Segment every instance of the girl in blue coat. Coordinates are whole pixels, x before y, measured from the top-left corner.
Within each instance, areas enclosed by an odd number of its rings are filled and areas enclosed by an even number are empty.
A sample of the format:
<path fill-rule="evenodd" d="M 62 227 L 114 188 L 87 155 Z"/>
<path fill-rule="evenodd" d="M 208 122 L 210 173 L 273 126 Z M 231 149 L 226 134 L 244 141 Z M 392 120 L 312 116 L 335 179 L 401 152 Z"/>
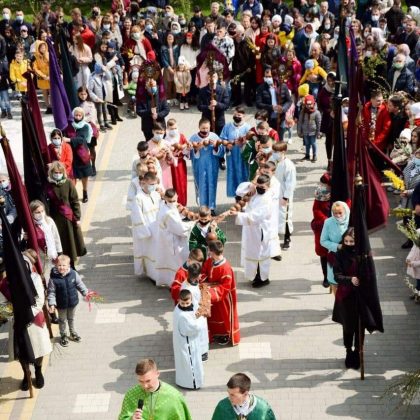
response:
<path fill-rule="evenodd" d="M 332 216 L 325 220 L 321 234 L 320 244 L 329 251 L 327 258 L 328 259 L 327 270 L 327 278 L 332 288 L 334 295 L 337 288 L 337 283 L 335 280 L 333 270 L 333 263 L 334 257 L 338 250 L 341 249 L 341 242 L 343 234 L 348 229 L 350 214 L 350 210 L 347 204 L 341 201 L 337 201 L 332 204 L 331 212 Z"/>

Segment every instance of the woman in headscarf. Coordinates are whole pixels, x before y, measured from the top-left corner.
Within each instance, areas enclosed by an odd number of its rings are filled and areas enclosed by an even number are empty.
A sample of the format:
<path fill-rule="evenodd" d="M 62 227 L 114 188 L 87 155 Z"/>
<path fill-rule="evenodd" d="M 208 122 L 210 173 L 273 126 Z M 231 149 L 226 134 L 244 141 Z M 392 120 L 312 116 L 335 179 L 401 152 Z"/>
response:
<path fill-rule="evenodd" d="M 56 261 L 58 255 L 62 253 L 61 241 L 57 227 L 53 219 L 46 215 L 45 205 L 40 200 L 33 200 L 30 204 L 30 209 L 34 223 L 37 241 L 40 253 L 43 275 L 47 284 L 49 279 L 51 270 Z"/>
<path fill-rule="evenodd" d="M 350 210 L 347 204 L 341 201 L 337 201 L 332 204 L 331 212 L 332 216 L 325 220 L 320 239 L 320 245 L 329 251 L 327 257 L 328 262 L 327 267 L 327 278 L 333 293 L 335 294 L 337 287 L 337 282 L 335 281 L 333 269 L 333 263 L 335 259 L 335 255 L 340 248 L 341 250 L 341 242 L 343 233 L 347 230 L 350 216 Z"/>
<path fill-rule="evenodd" d="M 66 170 L 66 174 L 68 178 L 73 178 L 73 154 L 72 149 L 70 145 L 64 141 L 62 131 L 56 128 L 51 132 L 50 137 L 51 142 L 48 146 L 49 152 L 52 160 L 57 160 L 64 164 Z"/>
<path fill-rule="evenodd" d="M 61 162 L 55 161 L 51 163 L 48 172 L 48 183 L 46 189 L 49 207 L 50 216 L 54 221 L 57 227 L 61 241 L 63 253 L 71 258 L 71 265 L 74 269 L 77 258 L 86 254 L 86 250 L 80 225 L 81 212 L 78 194 L 74 185 L 67 177 L 64 165 Z"/>
<path fill-rule="evenodd" d="M 82 180 L 83 194 L 82 202 L 86 203 L 88 200 L 87 188 L 88 184 L 88 177 L 93 175 L 93 171 L 90 158 L 89 147 L 92 138 L 93 132 L 91 125 L 84 120 L 85 114 L 84 110 L 80 107 L 76 107 L 73 111 L 73 116 L 74 120 L 72 124 L 74 131 L 70 136 L 70 142 L 73 152 L 73 168 L 74 178 Z"/>

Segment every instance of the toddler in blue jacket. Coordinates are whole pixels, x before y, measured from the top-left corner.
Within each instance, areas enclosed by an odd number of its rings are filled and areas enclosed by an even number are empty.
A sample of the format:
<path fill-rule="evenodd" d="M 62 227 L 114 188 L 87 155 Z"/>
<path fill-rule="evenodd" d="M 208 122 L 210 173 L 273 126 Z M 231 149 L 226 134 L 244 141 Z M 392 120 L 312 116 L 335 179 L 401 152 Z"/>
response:
<path fill-rule="evenodd" d="M 74 328 L 74 319 L 76 307 L 79 302 L 78 290 L 85 297 L 89 291 L 76 271 L 70 268 L 70 258 L 66 255 L 60 255 L 57 259 L 56 265 L 51 271 L 50 279 L 48 285 L 47 297 L 50 312 L 53 313 L 57 307 L 58 313 L 59 329 L 61 338 L 60 341 L 61 346 L 65 347 L 68 346 L 68 340 L 66 334 L 66 321 L 68 322 L 71 341 L 80 342 L 81 338 L 76 332 Z"/>

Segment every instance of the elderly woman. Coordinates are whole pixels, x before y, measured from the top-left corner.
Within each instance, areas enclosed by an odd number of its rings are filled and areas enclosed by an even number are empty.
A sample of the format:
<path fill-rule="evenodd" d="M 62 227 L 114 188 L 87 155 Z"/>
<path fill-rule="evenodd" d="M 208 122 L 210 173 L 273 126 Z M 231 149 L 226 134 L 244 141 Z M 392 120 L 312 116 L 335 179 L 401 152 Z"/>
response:
<path fill-rule="evenodd" d="M 93 133 L 91 125 L 84 120 L 85 116 L 84 110 L 80 107 L 76 107 L 73 111 L 74 120 L 72 126 L 75 132 L 71 133 L 69 141 L 73 151 L 73 166 L 74 178 L 82 180 L 83 194 L 82 202 L 86 203 L 88 200 L 87 188 L 88 184 L 88 177 L 93 175 L 93 169 L 91 163 L 89 148 Z"/>
<path fill-rule="evenodd" d="M 65 167 L 61 162 L 55 161 L 51 163 L 48 173 L 47 195 L 49 202 L 50 215 L 57 227 L 61 241 L 63 253 L 71 258 L 71 265 L 73 268 L 78 257 L 86 254 L 86 250 L 80 226 L 80 221 L 81 213 L 79 199 L 76 189 L 72 182 L 67 178 Z"/>
<path fill-rule="evenodd" d="M 55 128 L 50 134 L 50 140 L 51 142 L 48 146 L 50 156 L 52 160 L 57 160 L 64 164 L 66 170 L 66 174 L 68 178 L 73 178 L 73 167 L 72 169 L 73 161 L 73 154 L 71 146 L 63 140 L 63 135 L 60 129 Z"/>
<path fill-rule="evenodd" d="M 328 254 L 327 258 L 328 262 L 327 267 L 327 279 L 331 287 L 332 292 L 335 294 L 337 287 L 337 282 L 335 281 L 333 269 L 333 263 L 335 255 L 340 248 L 341 250 L 341 241 L 344 233 L 348 227 L 350 214 L 350 210 L 347 204 L 341 201 L 337 201 L 333 203 L 331 210 L 332 216 L 325 220 L 322 230 L 320 240 L 320 245 L 328 250 Z"/>
<path fill-rule="evenodd" d="M 30 203 L 30 209 L 34 223 L 37 241 L 40 252 L 41 261 L 43 274 L 47 284 L 49 279 L 51 270 L 56 261 L 58 255 L 62 253 L 61 241 L 57 227 L 53 219 L 46 215 L 45 205 L 40 200 L 35 200 Z"/>

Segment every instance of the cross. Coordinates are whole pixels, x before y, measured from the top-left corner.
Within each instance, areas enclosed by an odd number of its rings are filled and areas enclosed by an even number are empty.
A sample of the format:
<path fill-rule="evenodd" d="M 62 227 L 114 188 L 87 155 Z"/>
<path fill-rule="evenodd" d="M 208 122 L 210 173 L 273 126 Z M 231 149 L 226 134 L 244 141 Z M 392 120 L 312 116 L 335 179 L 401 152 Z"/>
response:
<path fill-rule="evenodd" d="M 342 96 L 342 86 L 347 84 L 346 82 L 342 81 L 342 77 L 340 74 L 340 80 L 336 80 L 335 82 L 336 88 L 338 85 L 338 94 L 336 96 L 337 98 L 341 98 Z"/>

